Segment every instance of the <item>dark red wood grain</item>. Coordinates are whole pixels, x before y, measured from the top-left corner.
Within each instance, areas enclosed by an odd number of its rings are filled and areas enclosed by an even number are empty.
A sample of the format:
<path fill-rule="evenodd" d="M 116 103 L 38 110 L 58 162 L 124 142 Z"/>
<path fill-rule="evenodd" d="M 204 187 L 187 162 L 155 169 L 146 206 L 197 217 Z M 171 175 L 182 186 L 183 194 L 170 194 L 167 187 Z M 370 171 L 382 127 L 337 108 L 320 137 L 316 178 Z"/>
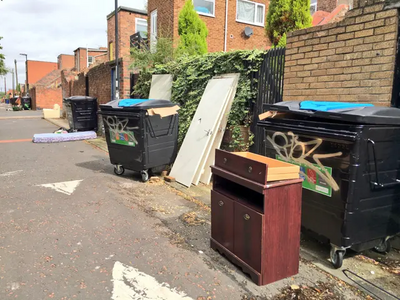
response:
<path fill-rule="evenodd" d="M 241 259 L 254 269 L 259 272 L 261 271 L 261 245 L 262 239 L 263 219 L 263 215 L 235 201 L 234 206 L 234 253 Z"/>
<path fill-rule="evenodd" d="M 211 167 L 216 179 L 224 178 L 225 182 L 214 185 L 216 189 L 220 188 L 224 195 L 212 191 L 212 220 L 211 247 L 225 255 L 231 261 L 242 268 L 243 272 L 248 273 L 256 284 L 261 285 L 269 284 L 278 280 L 292 276 L 298 273 L 300 240 L 302 180 L 300 179 L 272 182 L 265 185 L 259 183 L 235 174 L 235 170 L 230 166 L 228 171 L 221 167 Z M 221 199 L 226 203 L 230 202 L 227 209 L 221 210 L 217 202 Z M 243 199 L 243 190 L 238 188 L 238 184 L 248 189 L 247 199 Z M 254 201 L 262 201 L 264 209 L 259 210 L 260 204 Z M 232 181 L 231 185 L 225 181 Z M 244 218 L 245 214 L 249 216 Z"/>
<path fill-rule="evenodd" d="M 233 252 L 233 234 L 234 226 L 233 222 L 234 212 L 234 202 L 225 196 L 215 191 L 211 191 L 211 208 L 212 212 L 211 219 L 211 235 L 223 246 L 229 250 Z"/>
<path fill-rule="evenodd" d="M 215 165 L 220 168 L 235 173 L 235 174 L 248 179 L 252 181 L 265 185 L 267 181 L 267 171 L 268 167 L 263 163 L 240 156 L 220 149 L 216 149 Z"/>

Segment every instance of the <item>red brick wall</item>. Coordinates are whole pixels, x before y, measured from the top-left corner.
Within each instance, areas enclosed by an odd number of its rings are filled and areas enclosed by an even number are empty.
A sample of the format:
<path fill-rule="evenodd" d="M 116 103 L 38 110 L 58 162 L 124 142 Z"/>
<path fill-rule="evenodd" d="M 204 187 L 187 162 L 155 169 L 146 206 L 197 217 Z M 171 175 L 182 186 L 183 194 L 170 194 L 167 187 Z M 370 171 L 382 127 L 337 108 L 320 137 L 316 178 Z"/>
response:
<path fill-rule="evenodd" d="M 76 75 L 75 79 L 72 83 L 71 94 L 73 96 L 85 96 L 86 94 L 86 81 L 85 74 L 83 73 L 78 73 L 80 74 Z"/>
<path fill-rule="evenodd" d="M 62 89 L 60 88 L 48 88 L 40 86 L 36 86 L 30 90 L 30 94 L 32 98 L 32 108 L 35 109 L 53 108 L 55 104 L 59 104 L 62 109 Z"/>
<path fill-rule="evenodd" d="M 58 56 L 58 69 L 61 70 L 74 68 L 75 64 L 74 57 L 74 55 L 68 55 L 62 54 Z"/>
<path fill-rule="evenodd" d="M 398 9 L 383 10 L 383 3 L 370 6 L 360 7 L 347 12 L 345 19 L 339 22 L 310 28 L 293 32 L 288 34 L 286 54 L 284 91 L 284 101 L 303 100 L 370 102 L 380 105 L 390 105 L 393 84 L 394 68 L 398 31 Z"/>
<path fill-rule="evenodd" d="M 150 40 L 150 20 L 151 12 L 157 9 L 157 22 L 158 34 L 164 36 L 174 36 L 174 21 L 178 22 L 177 21 L 177 16 L 174 10 L 174 2 L 179 0 L 147 0 L 148 14 L 148 37 Z"/>
<path fill-rule="evenodd" d="M 229 0 L 228 5 L 228 19 L 227 42 L 227 50 L 240 49 L 266 49 L 270 47 L 269 41 L 265 34 L 264 26 L 258 26 L 242 23 L 236 21 L 236 0 Z M 151 12 L 157 9 L 158 25 L 158 29 L 162 28 L 166 33 L 173 32 L 174 43 L 177 43 L 179 38 L 178 31 L 178 19 L 179 13 L 184 5 L 185 0 L 176 0 L 172 1 L 158 0 L 148 0 L 148 11 L 150 16 Z M 210 52 L 224 51 L 225 4 L 225 0 L 216 0 L 215 7 L 215 17 L 199 15 L 201 19 L 205 22 L 209 32 L 207 39 L 209 53 Z M 253 35 L 249 38 L 244 37 L 243 32 L 245 27 L 251 27 L 253 30 Z M 269 0 L 254 0 L 254 2 L 265 4 L 265 17 L 266 17 Z M 148 32 L 150 32 L 150 21 L 148 21 Z"/>
<path fill-rule="evenodd" d="M 125 59 L 130 57 L 130 36 L 136 33 L 136 18 L 143 19 L 147 20 L 147 16 L 140 14 L 121 10 L 118 15 L 119 19 L 119 51 L 118 56 Z M 115 40 L 115 17 L 113 14 L 107 21 L 107 31 L 108 45 Z M 114 57 L 110 60 L 115 60 L 115 42 L 114 45 Z M 108 51 L 108 58 L 110 55 Z"/>
<path fill-rule="evenodd" d="M 111 68 L 108 63 L 104 63 L 90 69 L 86 75 L 88 77 L 89 85 L 89 96 L 98 98 L 98 104 L 108 103 L 111 99 Z"/>
<path fill-rule="evenodd" d="M 96 64 L 98 64 L 103 63 L 108 61 L 108 53 L 104 53 L 104 54 L 97 55 L 95 56 L 95 60 Z"/>
<path fill-rule="evenodd" d="M 52 71 L 58 69 L 58 65 L 57 63 L 49 62 L 38 61 L 28 60 L 28 78 L 29 84 L 34 84 Z"/>
<path fill-rule="evenodd" d="M 269 40 L 266 36 L 264 26 L 248 25 L 250 24 L 240 23 L 236 21 L 236 12 L 237 0 L 229 0 L 228 7 L 228 11 L 227 50 L 244 49 L 266 49 L 270 48 L 271 44 Z M 269 0 L 253 0 L 253 2 L 261 3 L 265 5 L 265 19 L 268 11 Z M 253 34 L 250 38 L 246 38 L 243 33 L 245 27 L 249 27 L 253 29 Z M 221 2 L 225 2 L 222 0 L 217 0 L 216 5 Z M 214 38 L 216 39 L 220 39 L 219 35 Z M 224 8 L 225 11 L 225 5 Z"/>

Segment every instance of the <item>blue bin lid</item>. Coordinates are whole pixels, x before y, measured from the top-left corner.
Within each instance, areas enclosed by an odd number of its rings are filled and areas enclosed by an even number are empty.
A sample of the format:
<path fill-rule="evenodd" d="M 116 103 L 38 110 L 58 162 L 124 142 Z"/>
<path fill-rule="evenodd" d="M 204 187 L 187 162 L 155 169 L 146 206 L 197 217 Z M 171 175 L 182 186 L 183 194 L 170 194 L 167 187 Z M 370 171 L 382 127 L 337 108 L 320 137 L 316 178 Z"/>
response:
<path fill-rule="evenodd" d="M 100 109 L 106 111 L 136 111 L 145 110 L 153 108 L 172 107 L 178 105 L 168 100 L 164 100 L 142 99 L 123 99 L 121 100 L 113 100 L 105 104 L 100 104 Z"/>
<path fill-rule="evenodd" d="M 371 107 L 375 105 L 371 104 L 352 103 L 346 102 L 335 102 L 315 101 L 304 101 L 300 102 L 300 109 L 303 110 L 327 111 L 328 111 L 340 109 L 347 109 L 363 107 Z"/>
<path fill-rule="evenodd" d="M 129 107 L 142 103 L 146 101 L 148 101 L 151 99 L 122 99 L 124 100 L 120 100 L 118 104 L 119 107 Z"/>
<path fill-rule="evenodd" d="M 400 109 L 391 107 L 374 106 L 370 104 L 365 104 L 355 103 L 351 106 L 346 107 L 346 103 L 339 104 L 334 108 L 328 105 L 324 107 L 327 110 L 306 108 L 308 101 L 285 101 L 286 102 L 279 102 L 275 104 L 263 104 L 263 111 L 274 111 L 292 114 L 309 118 L 317 119 L 323 123 L 324 118 L 328 123 L 330 120 L 341 121 L 345 123 L 362 124 L 387 125 L 400 125 Z M 303 106 L 303 102 L 307 102 Z M 291 118 L 289 114 L 287 118 Z"/>

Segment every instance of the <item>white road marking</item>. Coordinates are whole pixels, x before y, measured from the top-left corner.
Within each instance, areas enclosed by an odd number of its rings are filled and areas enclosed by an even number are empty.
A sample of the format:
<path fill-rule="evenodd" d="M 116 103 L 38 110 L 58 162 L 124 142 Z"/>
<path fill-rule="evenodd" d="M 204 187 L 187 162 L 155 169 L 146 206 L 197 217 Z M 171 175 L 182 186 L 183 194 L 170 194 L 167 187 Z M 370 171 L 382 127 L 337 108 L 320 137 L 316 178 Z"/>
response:
<path fill-rule="evenodd" d="M 72 194 L 83 180 L 77 180 L 73 181 L 63 182 L 47 184 L 38 185 L 40 186 L 53 189 L 54 190 L 58 192 L 63 193 L 67 195 L 72 195 Z"/>
<path fill-rule="evenodd" d="M 121 263 L 117 261 L 114 265 L 112 274 L 113 278 L 113 290 L 111 299 L 116 300 L 193 300 L 193 299 L 171 287 L 166 283 L 160 283 L 153 277 L 144 273 L 133 267 Z"/>
<path fill-rule="evenodd" d="M 9 177 L 17 174 L 23 171 L 21 170 L 16 170 L 18 171 L 5 172 L 7 173 L 0 174 L 0 177 Z"/>

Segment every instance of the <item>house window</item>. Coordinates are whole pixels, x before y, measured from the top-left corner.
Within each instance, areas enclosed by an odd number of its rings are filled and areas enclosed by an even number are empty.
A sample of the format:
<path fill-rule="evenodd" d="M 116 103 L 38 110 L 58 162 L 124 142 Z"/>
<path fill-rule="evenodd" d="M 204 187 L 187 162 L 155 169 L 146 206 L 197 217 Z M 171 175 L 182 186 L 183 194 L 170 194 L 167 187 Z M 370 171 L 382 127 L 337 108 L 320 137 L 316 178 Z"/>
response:
<path fill-rule="evenodd" d="M 110 42 L 109 45 L 109 60 L 112 61 L 114 60 L 114 46 L 113 42 Z"/>
<path fill-rule="evenodd" d="M 215 10 L 215 0 L 193 0 L 193 2 L 195 9 L 199 14 L 209 16 L 215 16 L 214 12 Z"/>
<path fill-rule="evenodd" d="M 145 19 L 136 18 L 135 21 L 135 25 L 136 29 L 135 33 L 141 32 L 140 33 L 140 34 L 142 38 L 146 38 L 147 36 L 147 20 Z"/>
<path fill-rule="evenodd" d="M 317 10 L 317 0 L 311 0 L 310 11 L 311 15 L 313 15 Z"/>
<path fill-rule="evenodd" d="M 95 61 L 95 58 L 92 56 L 88 56 L 88 66 L 92 65 Z"/>
<path fill-rule="evenodd" d="M 250 24 L 255 25 L 264 26 L 265 12 L 265 6 L 266 5 L 246 0 L 237 0 L 237 16 L 236 21 Z"/>

